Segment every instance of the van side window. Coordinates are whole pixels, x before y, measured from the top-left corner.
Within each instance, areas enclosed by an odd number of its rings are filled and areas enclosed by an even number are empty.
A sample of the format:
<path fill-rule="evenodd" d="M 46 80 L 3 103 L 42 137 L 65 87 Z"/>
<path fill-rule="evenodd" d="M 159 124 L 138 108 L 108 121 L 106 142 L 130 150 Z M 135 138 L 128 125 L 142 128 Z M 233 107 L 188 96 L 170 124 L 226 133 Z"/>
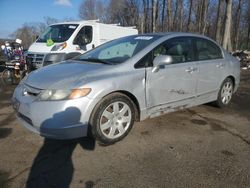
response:
<path fill-rule="evenodd" d="M 161 55 L 170 55 L 173 59 L 173 63 L 180 63 L 192 61 L 194 60 L 193 50 L 192 39 L 188 37 L 182 37 L 180 38 L 174 38 L 166 41 L 157 47 L 153 50 L 153 57 L 155 57 Z"/>
<path fill-rule="evenodd" d="M 196 40 L 197 57 L 196 57 L 198 61 L 204 60 L 219 59 L 223 58 L 221 50 L 216 44 L 208 40 L 204 39 L 196 39 L 195 42 Z"/>
<path fill-rule="evenodd" d="M 80 31 L 78 33 L 73 42 L 73 44 L 78 44 L 76 45 L 82 46 L 88 44 L 92 42 L 93 31 L 92 26 L 85 26 L 83 27 L 82 27 Z"/>

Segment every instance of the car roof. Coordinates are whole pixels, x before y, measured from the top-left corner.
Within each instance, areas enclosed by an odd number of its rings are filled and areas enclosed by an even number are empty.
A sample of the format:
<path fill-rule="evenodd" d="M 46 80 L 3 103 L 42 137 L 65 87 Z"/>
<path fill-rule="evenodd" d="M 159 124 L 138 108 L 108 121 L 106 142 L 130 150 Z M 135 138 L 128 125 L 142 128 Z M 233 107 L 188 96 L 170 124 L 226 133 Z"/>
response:
<path fill-rule="evenodd" d="M 170 38 L 175 37 L 196 37 L 206 39 L 212 41 L 218 45 L 218 43 L 212 39 L 204 35 L 194 33 L 182 32 L 160 32 L 156 33 L 149 33 L 139 34 L 139 36 L 158 36 L 159 38 L 166 37 Z"/>
<path fill-rule="evenodd" d="M 158 32 L 156 33 L 150 33 L 138 34 L 144 36 L 148 35 L 153 36 L 151 35 L 156 36 L 170 36 L 168 37 L 175 36 L 191 36 L 205 38 L 209 38 L 203 35 L 194 33 L 182 32 Z"/>

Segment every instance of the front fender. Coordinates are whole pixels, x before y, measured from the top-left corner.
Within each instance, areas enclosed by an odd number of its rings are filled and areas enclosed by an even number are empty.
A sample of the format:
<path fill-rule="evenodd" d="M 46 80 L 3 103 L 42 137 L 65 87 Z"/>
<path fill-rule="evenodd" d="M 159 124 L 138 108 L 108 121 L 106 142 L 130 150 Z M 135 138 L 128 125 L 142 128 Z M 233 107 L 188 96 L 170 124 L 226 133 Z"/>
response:
<path fill-rule="evenodd" d="M 121 72 L 110 75 L 106 75 L 99 79 L 95 77 L 95 79 L 92 79 L 92 82 L 88 82 L 84 87 L 88 87 L 92 89 L 91 93 L 88 96 L 89 98 L 94 99 L 99 101 L 104 97 L 110 94 L 110 93 L 122 91 L 132 94 L 136 99 L 137 100 L 141 110 L 146 108 L 145 93 L 145 73 L 142 68 L 141 70 L 136 70 L 131 73 L 131 71 L 121 73 Z"/>

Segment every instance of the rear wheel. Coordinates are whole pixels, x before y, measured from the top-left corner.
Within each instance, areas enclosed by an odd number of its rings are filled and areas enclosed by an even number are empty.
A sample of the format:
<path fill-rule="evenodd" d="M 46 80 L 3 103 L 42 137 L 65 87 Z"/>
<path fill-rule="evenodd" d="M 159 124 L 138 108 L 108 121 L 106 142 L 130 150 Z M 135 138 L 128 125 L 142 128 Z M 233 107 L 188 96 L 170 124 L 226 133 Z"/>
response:
<path fill-rule="evenodd" d="M 134 123 L 135 112 L 133 102 L 125 95 L 118 93 L 113 93 L 102 99 L 96 106 L 92 113 L 90 120 L 91 127 L 93 135 L 101 144 L 109 145 L 121 140 L 128 134 L 132 127 Z"/>
<path fill-rule="evenodd" d="M 222 108 L 223 107 L 228 106 L 231 101 L 233 93 L 234 87 L 234 85 L 232 79 L 228 78 L 226 78 L 223 82 L 219 91 L 217 101 L 215 102 L 217 106 Z"/>

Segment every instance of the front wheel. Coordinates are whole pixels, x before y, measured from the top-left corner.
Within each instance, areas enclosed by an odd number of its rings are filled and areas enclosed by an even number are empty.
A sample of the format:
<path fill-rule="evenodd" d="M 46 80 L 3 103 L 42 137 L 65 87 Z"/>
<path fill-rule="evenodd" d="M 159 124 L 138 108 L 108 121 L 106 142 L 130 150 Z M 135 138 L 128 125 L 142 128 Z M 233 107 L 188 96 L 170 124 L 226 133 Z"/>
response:
<path fill-rule="evenodd" d="M 132 127 L 134 123 L 135 113 L 133 102 L 127 96 L 120 93 L 114 93 L 105 97 L 97 104 L 92 113 L 90 120 L 91 129 L 94 136 L 101 144 L 108 145 L 113 144 L 118 141 L 122 139 L 128 134 Z"/>
<path fill-rule="evenodd" d="M 227 106 L 231 101 L 233 93 L 234 87 L 234 85 L 232 79 L 228 78 L 226 78 L 223 82 L 219 91 L 217 101 L 215 102 L 217 106 L 221 108 Z"/>

